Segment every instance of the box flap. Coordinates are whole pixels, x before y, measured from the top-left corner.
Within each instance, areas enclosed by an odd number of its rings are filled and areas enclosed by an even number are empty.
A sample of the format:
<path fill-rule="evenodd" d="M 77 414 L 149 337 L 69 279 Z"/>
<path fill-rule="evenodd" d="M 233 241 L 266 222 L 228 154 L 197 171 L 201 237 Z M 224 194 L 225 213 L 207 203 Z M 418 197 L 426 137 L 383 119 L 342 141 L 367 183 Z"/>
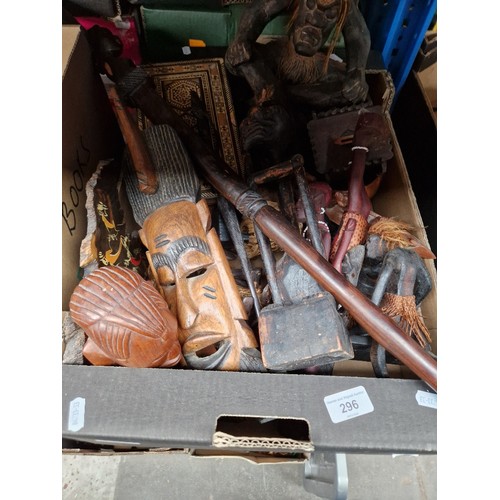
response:
<path fill-rule="evenodd" d="M 62 302 L 62 311 L 68 310 L 69 298 L 79 280 L 79 249 L 87 229 L 87 216 L 85 208 L 86 199 L 85 186 L 100 161 L 116 157 L 122 152 L 123 140 L 100 76 L 94 69 L 90 47 L 86 38 L 78 26 L 63 26 L 63 70 L 62 93 L 62 241 L 63 251 L 62 274 L 63 279 Z"/>
<path fill-rule="evenodd" d="M 70 59 L 81 31 L 80 26 L 75 25 L 73 26 L 62 26 L 62 75 L 64 80 L 65 73 Z"/>

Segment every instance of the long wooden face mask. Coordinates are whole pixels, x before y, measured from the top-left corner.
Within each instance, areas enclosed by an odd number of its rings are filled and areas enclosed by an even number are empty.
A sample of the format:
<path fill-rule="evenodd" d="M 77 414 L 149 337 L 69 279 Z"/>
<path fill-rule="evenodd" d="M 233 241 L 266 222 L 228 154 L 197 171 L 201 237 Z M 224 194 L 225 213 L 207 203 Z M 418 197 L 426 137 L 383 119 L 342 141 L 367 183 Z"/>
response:
<path fill-rule="evenodd" d="M 260 370 L 262 365 L 254 334 L 246 322 L 246 314 L 227 260 L 215 230 L 211 229 L 210 212 L 205 200 L 196 201 L 199 190 L 199 182 L 183 146 L 174 130 L 167 125 L 149 127 L 144 133 L 156 165 L 159 184 L 158 192 L 150 196 L 139 192 L 133 175 L 126 177 L 128 195 L 137 221 L 142 226 L 141 238 L 148 251 L 148 258 L 158 286 L 171 309 L 178 316 L 179 336 L 188 366 L 199 369 L 242 370 Z"/>

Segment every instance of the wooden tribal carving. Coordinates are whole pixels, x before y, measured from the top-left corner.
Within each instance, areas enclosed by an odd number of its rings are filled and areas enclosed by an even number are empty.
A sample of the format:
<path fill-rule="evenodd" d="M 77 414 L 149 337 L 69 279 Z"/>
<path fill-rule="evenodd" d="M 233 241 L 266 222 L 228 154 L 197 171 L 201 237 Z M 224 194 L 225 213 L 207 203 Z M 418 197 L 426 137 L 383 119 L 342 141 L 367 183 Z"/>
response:
<path fill-rule="evenodd" d="M 163 298 L 149 281 L 144 280 L 138 273 L 125 268 L 110 266 L 95 270 L 80 282 L 75 289 L 70 300 L 70 313 L 73 320 L 89 336 L 82 353 L 93 365 L 118 365 L 130 367 L 168 367 L 176 365 L 182 360 L 181 348 L 178 340 L 176 319 Z"/>
<path fill-rule="evenodd" d="M 185 150 L 174 129 L 166 124 L 145 129 L 144 134 L 156 167 L 159 183 L 158 192 L 148 196 L 137 189 L 129 156 L 125 175 L 127 190 L 136 221 L 141 226 L 140 237 L 148 250 L 147 255 L 156 283 L 178 320 L 179 334 L 185 360 L 190 367 L 201 369 L 240 370 L 262 370 L 263 367 L 255 336 L 246 322 L 247 316 L 233 276 L 218 237 L 211 223 L 209 207 L 204 199 L 199 200 L 199 182 Z"/>
<path fill-rule="evenodd" d="M 342 217 L 342 222 L 340 228 L 333 241 L 329 260 L 338 271 L 342 273 L 342 262 L 348 250 L 357 245 L 365 242 L 368 230 L 368 217 L 372 209 L 372 205 L 364 185 L 363 178 L 367 154 L 372 149 L 377 150 L 390 150 L 390 131 L 383 115 L 378 113 L 364 111 L 360 113 L 355 129 L 352 150 L 352 162 L 350 174 L 348 194 L 348 206 Z"/>

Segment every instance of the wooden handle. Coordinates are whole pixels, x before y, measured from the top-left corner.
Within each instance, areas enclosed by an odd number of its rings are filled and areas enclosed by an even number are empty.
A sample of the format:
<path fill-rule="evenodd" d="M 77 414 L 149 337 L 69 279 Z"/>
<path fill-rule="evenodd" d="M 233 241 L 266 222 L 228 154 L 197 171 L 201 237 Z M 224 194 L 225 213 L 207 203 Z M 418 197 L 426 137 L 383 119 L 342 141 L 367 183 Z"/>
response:
<path fill-rule="evenodd" d="M 158 188 L 158 182 L 156 176 L 154 167 L 146 144 L 139 128 L 130 115 L 120 98 L 114 85 L 106 85 L 106 89 L 121 131 L 130 152 L 134 169 L 137 175 L 139 190 L 145 194 L 154 194 Z"/>

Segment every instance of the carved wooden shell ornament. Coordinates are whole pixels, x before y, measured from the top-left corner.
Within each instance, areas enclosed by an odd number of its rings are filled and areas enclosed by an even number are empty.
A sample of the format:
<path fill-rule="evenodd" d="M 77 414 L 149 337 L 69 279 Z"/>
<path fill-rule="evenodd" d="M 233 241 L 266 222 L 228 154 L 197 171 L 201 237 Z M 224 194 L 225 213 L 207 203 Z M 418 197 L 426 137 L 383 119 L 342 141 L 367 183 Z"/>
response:
<path fill-rule="evenodd" d="M 70 299 L 70 311 L 73 321 L 83 329 L 89 337 L 82 353 L 93 365 L 118 365 L 130 367 L 169 367 L 177 364 L 182 359 L 181 348 L 178 338 L 177 321 L 164 299 L 150 282 L 145 280 L 137 273 L 128 269 L 119 267 L 103 267 L 91 273 L 78 284 Z"/>

